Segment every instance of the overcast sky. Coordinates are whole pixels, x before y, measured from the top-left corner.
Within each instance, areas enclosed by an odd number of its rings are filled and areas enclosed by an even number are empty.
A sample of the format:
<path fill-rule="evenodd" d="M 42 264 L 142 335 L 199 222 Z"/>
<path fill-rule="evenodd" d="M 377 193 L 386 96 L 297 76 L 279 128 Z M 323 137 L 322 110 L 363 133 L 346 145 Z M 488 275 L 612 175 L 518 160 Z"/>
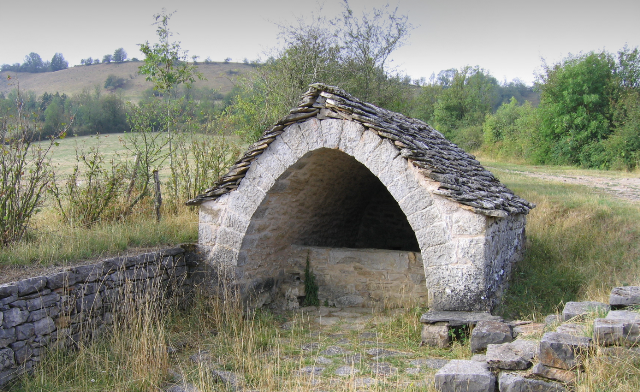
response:
<path fill-rule="evenodd" d="M 640 46 L 640 0 L 579 1 L 571 0 L 506 1 L 498 0 L 450 1 L 418 0 L 350 0 L 351 7 L 358 13 L 366 7 L 379 6 L 389 3 L 393 9 L 397 6 L 400 14 L 406 14 L 415 28 L 404 46 L 392 54 L 393 66 L 415 79 L 450 68 L 459 68 L 466 65 L 480 65 L 501 81 L 519 78 L 531 85 L 544 57 L 548 63 L 557 62 L 568 55 L 604 49 L 614 53 L 626 44 L 632 47 Z M 169 11 L 177 11 L 170 23 L 170 28 L 180 34 L 174 36 L 190 54 L 219 61 L 229 57 L 234 61 L 266 59 L 265 52 L 278 45 L 278 24 L 292 24 L 296 18 L 318 11 L 321 3 L 311 0 L 272 0 L 268 1 L 226 0 L 155 0 L 151 1 L 123 0 L 96 1 L 92 0 L 32 0 L 26 1 L 0 0 L 0 64 L 22 62 L 27 53 L 36 52 L 49 61 L 55 52 L 61 52 L 72 67 L 87 57 L 100 58 L 122 46 L 130 57 L 142 57 L 137 44 L 156 40 L 152 16 L 164 7 Z M 322 14 L 330 18 L 339 15 L 342 5 L 341 0 L 325 0 Z"/>

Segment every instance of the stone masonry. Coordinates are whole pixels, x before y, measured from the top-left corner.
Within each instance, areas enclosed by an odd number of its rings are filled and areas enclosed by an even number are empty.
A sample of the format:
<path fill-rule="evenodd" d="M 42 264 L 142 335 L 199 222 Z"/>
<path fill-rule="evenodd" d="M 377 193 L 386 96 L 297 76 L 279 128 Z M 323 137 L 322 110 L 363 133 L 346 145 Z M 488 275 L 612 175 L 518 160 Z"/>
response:
<path fill-rule="evenodd" d="M 516 196 L 471 157 L 426 124 L 359 101 L 340 89 L 314 84 L 295 110 L 264 134 L 212 188 L 188 203 L 200 205 L 199 242 L 211 266 L 228 271 L 253 307 L 280 300 L 272 297 L 288 292 L 285 286 L 303 274 L 305 263 L 298 255 L 300 246 L 404 251 L 419 254 L 424 277 L 413 281 L 424 281 L 427 292 L 426 301 L 433 310 L 486 310 L 493 308 L 506 284 L 512 265 L 522 256 L 526 215 L 533 205 Z M 362 297 L 362 304 L 375 303 L 377 295 L 370 290 L 358 290 L 355 286 L 387 283 L 402 285 L 407 273 L 378 275 L 375 266 L 362 260 L 361 268 L 372 272 L 367 281 L 361 281 L 363 274 L 339 287 L 325 287 L 325 292 L 337 289 L 342 296 Z M 339 269 L 321 271 L 323 282 L 338 282 Z M 424 301 L 424 291 L 411 289 L 406 302 Z M 310 260 L 312 270 L 321 267 Z"/>
<path fill-rule="evenodd" d="M 114 314 L 125 309 L 125 299 L 146 301 L 163 299 L 169 296 L 184 296 L 192 290 L 194 268 L 197 264 L 195 253 L 189 250 L 194 247 L 183 246 L 140 255 L 107 259 L 99 263 L 69 268 L 51 275 L 34 277 L 11 283 L 0 285 L 0 388 L 21 374 L 30 371 L 39 361 L 47 346 L 58 344 L 68 346 L 97 335 L 114 322 Z"/>

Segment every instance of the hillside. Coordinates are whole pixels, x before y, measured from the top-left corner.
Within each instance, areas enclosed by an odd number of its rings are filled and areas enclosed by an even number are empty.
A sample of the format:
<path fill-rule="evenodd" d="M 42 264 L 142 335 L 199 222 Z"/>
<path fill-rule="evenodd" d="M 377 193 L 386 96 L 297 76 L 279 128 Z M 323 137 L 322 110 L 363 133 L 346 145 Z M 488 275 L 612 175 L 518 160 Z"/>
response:
<path fill-rule="evenodd" d="M 109 74 L 113 74 L 126 80 L 126 86 L 121 90 L 125 100 L 137 101 L 141 98 L 144 91 L 152 87 L 151 83 L 146 81 L 144 76 L 138 74 L 138 67 L 143 63 L 139 62 L 127 62 L 121 63 L 97 64 L 89 66 L 76 66 L 68 69 L 55 72 L 39 73 L 29 73 L 4 71 L 0 73 L 2 80 L 0 84 L 0 93 L 7 93 L 15 87 L 15 81 L 19 81 L 21 91 L 33 91 L 39 96 L 45 92 L 54 93 L 58 92 L 73 95 L 80 93 L 85 89 L 94 89 L 97 85 L 104 91 L 104 83 Z M 252 71 L 254 68 L 248 65 L 239 63 L 198 64 L 198 70 L 205 76 L 206 80 L 196 82 L 194 86 L 212 88 L 222 93 L 228 93 L 232 88 L 238 76 Z M 7 83 L 8 74 L 13 79 Z"/>

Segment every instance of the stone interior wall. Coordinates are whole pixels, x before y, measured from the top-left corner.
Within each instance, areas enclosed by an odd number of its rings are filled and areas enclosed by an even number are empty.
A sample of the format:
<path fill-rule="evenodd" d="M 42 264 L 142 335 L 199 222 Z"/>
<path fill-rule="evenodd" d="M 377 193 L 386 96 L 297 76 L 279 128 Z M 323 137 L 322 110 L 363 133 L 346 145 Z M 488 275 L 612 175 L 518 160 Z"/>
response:
<path fill-rule="evenodd" d="M 96 264 L 75 267 L 50 275 L 30 278 L 0 286 L 0 387 L 26 371 L 30 371 L 40 360 L 46 346 L 53 344 L 71 346 L 82 340 L 97 336 L 113 322 L 115 312 L 122 311 L 126 300 L 161 300 L 173 296 L 185 296 L 192 291 L 198 263 L 193 247 L 185 246 L 135 256 L 112 258 Z"/>
<path fill-rule="evenodd" d="M 370 248 L 399 250 L 419 252 L 419 247 L 414 233 L 399 205 L 381 183 L 365 166 L 339 150 L 320 149 L 306 155 L 283 174 L 276 182 L 254 214 L 243 242 L 238 261 L 241 276 L 245 279 L 251 279 L 256 276 L 281 276 L 284 268 L 282 261 L 287 259 L 291 244 L 339 248 Z"/>
<path fill-rule="evenodd" d="M 288 300 L 287 307 L 295 307 L 294 301 L 304 296 L 304 271 L 308 257 L 311 270 L 314 274 L 319 287 L 318 296 L 321 302 L 332 306 L 395 307 L 425 304 L 427 299 L 427 290 L 422 259 L 419 252 L 386 250 L 380 249 L 357 249 L 314 247 L 293 245 L 289 259 L 289 273 L 280 289 L 281 293 Z"/>

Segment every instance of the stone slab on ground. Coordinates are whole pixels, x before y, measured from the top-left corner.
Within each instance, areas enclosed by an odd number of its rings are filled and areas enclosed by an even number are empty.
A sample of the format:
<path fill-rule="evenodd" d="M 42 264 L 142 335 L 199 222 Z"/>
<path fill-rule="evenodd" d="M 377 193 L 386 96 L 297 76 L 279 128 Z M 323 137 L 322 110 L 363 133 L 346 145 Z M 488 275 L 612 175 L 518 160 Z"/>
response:
<path fill-rule="evenodd" d="M 583 324 L 571 323 L 563 323 L 556 328 L 556 332 L 568 334 L 576 336 L 585 336 L 587 331 L 587 327 Z"/>
<path fill-rule="evenodd" d="M 508 370 L 525 370 L 531 367 L 533 359 L 536 355 L 538 343 L 534 341 L 518 340 L 512 343 L 498 344 L 490 344 L 487 349 L 486 362 L 493 368 Z"/>
<path fill-rule="evenodd" d="M 443 392 L 496 392 L 496 376 L 488 370 L 487 366 L 479 362 L 467 360 L 451 360 L 448 364 L 441 368 L 435 375 L 435 385 L 437 390 Z"/>
<path fill-rule="evenodd" d="M 502 392 L 565 392 L 566 388 L 562 385 L 558 383 L 526 378 L 518 374 L 506 372 L 502 372 L 499 377 L 499 391 Z"/>
<path fill-rule="evenodd" d="M 435 324 L 423 324 L 422 328 L 421 337 L 421 344 L 426 345 L 431 347 L 435 347 L 444 348 L 449 346 L 450 341 L 449 330 L 449 326 L 445 323 L 439 323 Z"/>
<path fill-rule="evenodd" d="M 398 368 L 394 367 L 389 363 L 385 362 L 376 362 L 368 364 L 371 370 L 376 376 L 390 376 L 394 375 L 398 373 Z"/>
<path fill-rule="evenodd" d="M 611 292 L 609 301 L 610 305 L 615 307 L 622 306 L 627 306 L 640 305 L 640 287 L 636 286 L 626 286 L 620 287 L 613 288 Z"/>
<path fill-rule="evenodd" d="M 500 316 L 494 316 L 487 312 L 475 312 L 453 311 L 429 311 L 421 316 L 420 321 L 421 323 L 430 324 L 441 322 L 447 322 L 451 327 L 466 325 L 476 325 L 480 320 L 489 321 L 504 321 Z"/>
<path fill-rule="evenodd" d="M 422 359 L 417 359 L 410 361 L 410 364 L 420 368 L 439 369 L 446 365 L 450 361 L 446 359 L 432 358 L 420 358 Z"/>
<path fill-rule="evenodd" d="M 630 347 L 637 345 L 640 341 L 640 315 L 636 312 L 621 310 L 609 312 L 606 318 L 599 318 L 594 321 L 593 330 L 594 339 L 597 344 L 603 346 L 611 346 L 616 345 Z"/>
<path fill-rule="evenodd" d="M 576 378 L 576 373 L 570 370 L 560 369 L 546 366 L 538 362 L 531 370 L 531 374 L 548 379 L 553 380 L 559 381 L 567 384 L 571 384 L 575 382 Z"/>
<path fill-rule="evenodd" d="M 567 370 L 573 369 L 581 365 L 582 360 L 587 353 L 593 348 L 591 339 L 587 337 L 579 337 L 571 335 L 554 332 L 549 332 L 544 335 L 540 342 L 540 355 L 539 353 L 540 362 L 544 365 Z"/>
<path fill-rule="evenodd" d="M 470 348 L 472 353 L 477 353 L 485 350 L 489 344 L 499 344 L 511 342 L 513 339 L 513 334 L 512 327 L 504 322 L 496 321 L 480 320 L 476 325 L 471 334 L 470 343 Z"/>
<path fill-rule="evenodd" d="M 349 376 L 360 373 L 361 372 L 357 369 L 351 366 L 343 366 L 336 369 L 334 373 L 339 376 Z"/>
<path fill-rule="evenodd" d="M 591 301 L 586 301 L 584 302 L 567 302 L 564 308 L 562 313 L 562 317 L 563 321 L 567 321 L 573 319 L 577 317 L 581 317 L 591 313 L 601 312 L 606 313 L 610 310 L 610 305 L 601 302 Z"/>

